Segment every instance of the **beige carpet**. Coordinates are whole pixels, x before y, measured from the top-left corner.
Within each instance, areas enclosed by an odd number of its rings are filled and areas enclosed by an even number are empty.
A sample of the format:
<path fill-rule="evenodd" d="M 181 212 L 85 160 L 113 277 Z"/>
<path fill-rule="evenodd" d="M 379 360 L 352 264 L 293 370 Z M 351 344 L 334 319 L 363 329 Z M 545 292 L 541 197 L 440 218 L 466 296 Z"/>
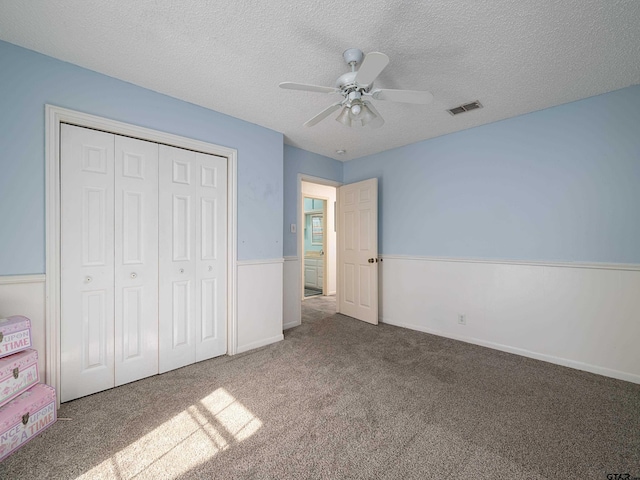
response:
<path fill-rule="evenodd" d="M 626 473 L 640 477 L 640 386 L 426 334 L 385 325 L 373 326 L 332 313 L 333 299 L 318 297 L 304 301 L 304 325 L 285 332 L 285 341 L 246 354 L 215 359 L 64 404 L 58 414 L 65 419 L 0 464 L 0 479 L 76 478 L 221 478 L 284 479 L 288 478 L 439 479 L 606 479 L 609 473 Z"/>

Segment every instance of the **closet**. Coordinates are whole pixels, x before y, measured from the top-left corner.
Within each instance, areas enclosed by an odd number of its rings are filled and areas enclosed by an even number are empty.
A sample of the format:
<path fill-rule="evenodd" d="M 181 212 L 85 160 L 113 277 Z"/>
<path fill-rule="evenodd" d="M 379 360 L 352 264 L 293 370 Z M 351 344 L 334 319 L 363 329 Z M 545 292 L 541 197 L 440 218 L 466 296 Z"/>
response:
<path fill-rule="evenodd" d="M 95 130 L 64 124 L 61 128 L 60 168 L 61 196 L 60 282 L 61 314 L 61 398 L 63 402 L 226 353 L 226 282 L 227 158 L 215 156 Z"/>

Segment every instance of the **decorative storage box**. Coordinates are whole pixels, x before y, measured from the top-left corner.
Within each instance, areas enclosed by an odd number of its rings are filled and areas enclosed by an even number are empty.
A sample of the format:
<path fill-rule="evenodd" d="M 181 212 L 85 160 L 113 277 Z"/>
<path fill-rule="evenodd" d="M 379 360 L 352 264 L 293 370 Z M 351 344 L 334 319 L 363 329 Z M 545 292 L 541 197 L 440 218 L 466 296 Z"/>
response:
<path fill-rule="evenodd" d="M 45 384 L 37 384 L 4 406 L 0 408 L 0 462 L 17 449 L 50 426 L 56 421 L 56 400 L 55 389 Z"/>
<path fill-rule="evenodd" d="M 31 335 L 31 323 L 29 319 L 23 316 L 14 316 L 3 319 L 0 319 L 0 358 L 13 354 L 31 347 L 32 346 Z"/>
<path fill-rule="evenodd" d="M 0 406 L 2 406 L 21 393 L 30 387 L 38 383 L 39 379 L 38 370 L 38 355 L 36 350 L 29 349 L 0 359 Z"/>

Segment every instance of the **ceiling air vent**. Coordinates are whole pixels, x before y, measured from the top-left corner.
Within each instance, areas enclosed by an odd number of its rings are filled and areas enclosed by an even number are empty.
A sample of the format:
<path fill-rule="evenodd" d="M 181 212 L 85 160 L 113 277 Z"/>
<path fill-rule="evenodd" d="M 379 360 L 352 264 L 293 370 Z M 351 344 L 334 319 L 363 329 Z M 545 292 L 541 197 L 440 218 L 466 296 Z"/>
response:
<path fill-rule="evenodd" d="M 474 101 L 448 110 L 448 111 L 451 115 L 455 115 L 466 112 L 468 111 L 477 109 L 482 108 L 482 104 L 478 101 Z"/>

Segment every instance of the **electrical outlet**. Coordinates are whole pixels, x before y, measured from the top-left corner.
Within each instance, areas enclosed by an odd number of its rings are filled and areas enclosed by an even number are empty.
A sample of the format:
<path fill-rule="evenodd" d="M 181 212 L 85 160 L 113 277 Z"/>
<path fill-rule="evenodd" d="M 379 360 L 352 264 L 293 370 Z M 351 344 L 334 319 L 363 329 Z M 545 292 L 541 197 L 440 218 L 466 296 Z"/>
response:
<path fill-rule="evenodd" d="M 290 223 L 290 232 L 292 233 L 296 233 L 297 231 L 296 224 L 292 223 L 291 225 Z"/>
<path fill-rule="evenodd" d="M 466 325 L 466 315 L 462 314 L 459 314 L 458 317 L 458 324 L 462 325 Z"/>

